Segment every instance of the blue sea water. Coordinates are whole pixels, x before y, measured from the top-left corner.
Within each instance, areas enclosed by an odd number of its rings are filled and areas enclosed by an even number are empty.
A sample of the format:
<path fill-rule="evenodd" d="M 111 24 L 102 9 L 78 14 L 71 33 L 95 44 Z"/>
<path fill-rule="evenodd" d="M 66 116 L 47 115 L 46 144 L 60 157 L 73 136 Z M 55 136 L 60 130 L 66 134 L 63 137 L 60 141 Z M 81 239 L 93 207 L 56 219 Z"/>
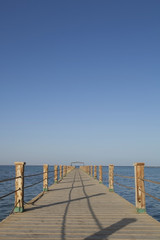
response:
<path fill-rule="evenodd" d="M 0 199 L 0 221 L 7 217 L 13 209 L 14 205 L 14 194 L 13 194 L 3 199 Z M 160 202 L 151 198 L 151 197 L 146 196 L 146 207 L 147 213 L 160 222 Z M 115 184 L 114 186 L 115 192 L 130 202 L 135 205 L 135 191 L 126 188 Z M 24 201 L 27 202 L 33 198 L 40 193 L 43 189 L 43 184 L 42 182 L 30 188 L 26 188 L 24 194 Z M 160 182 L 160 167 L 145 167 L 145 179 L 147 179 L 155 181 Z M 15 177 L 15 166 L 4 166 L 0 165 L 0 180 Z M 150 194 L 160 199 L 160 185 L 155 184 L 147 182 L 145 182 L 145 191 Z M 134 176 L 134 167 L 130 166 L 120 167 L 115 166 L 114 173 L 116 174 L 128 176 Z M 9 182 L 0 183 L 0 197 L 10 192 L 15 190 L 14 181 L 7 181 Z M 25 166 L 25 176 L 29 175 L 43 172 L 43 166 Z M 127 186 L 134 187 L 134 179 L 129 179 L 117 177 L 115 176 L 114 178 L 116 182 Z M 42 180 L 42 175 L 33 177 L 25 178 L 25 182 L 24 185 L 27 186 L 31 185 Z M 104 165 L 103 170 L 103 182 L 108 188 L 108 167 Z M 53 166 L 49 166 L 49 186 L 54 183 L 54 170 Z M 97 178 L 99 178 L 99 170 L 97 167 Z"/>

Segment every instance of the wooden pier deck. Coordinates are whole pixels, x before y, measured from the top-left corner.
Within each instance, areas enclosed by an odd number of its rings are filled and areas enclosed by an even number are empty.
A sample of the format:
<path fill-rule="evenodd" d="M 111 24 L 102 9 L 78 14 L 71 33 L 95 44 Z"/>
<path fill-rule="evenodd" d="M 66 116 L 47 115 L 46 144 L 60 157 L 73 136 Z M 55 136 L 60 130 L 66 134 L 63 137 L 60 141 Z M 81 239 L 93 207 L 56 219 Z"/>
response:
<path fill-rule="evenodd" d="M 51 186 L 49 191 L 46 193 L 37 201 L 32 205 L 26 205 L 24 213 L 15 213 L 11 215 L 6 219 L 0 223 L 0 239 L 8 240 L 19 239 L 38 239 L 36 240 L 45 239 L 64 240 L 75 239 L 94 240 L 92 239 L 136 240 L 140 239 L 149 240 L 160 240 L 160 223 L 155 220 L 147 214 L 137 214 L 134 206 L 114 192 L 109 192 L 106 186 L 100 184 L 81 170 L 77 169 L 73 169 L 59 184 L 55 184 Z"/>

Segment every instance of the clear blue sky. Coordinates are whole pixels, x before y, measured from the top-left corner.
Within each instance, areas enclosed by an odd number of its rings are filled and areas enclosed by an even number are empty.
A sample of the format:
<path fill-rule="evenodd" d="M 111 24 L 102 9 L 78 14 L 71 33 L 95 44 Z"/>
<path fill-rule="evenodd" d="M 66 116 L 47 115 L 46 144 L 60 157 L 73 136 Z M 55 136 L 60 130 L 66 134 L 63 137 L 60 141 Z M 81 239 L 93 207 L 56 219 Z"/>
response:
<path fill-rule="evenodd" d="M 73 161 L 84 161 L 88 164 L 100 164 L 131 165 L 135 162 L 143 161 L 148 165 L 160 165 L 160 0 L 135 0 L 131 1 L 107 0 L 69 0 L 65 1 L 39 0 L 0 0 L 0 7 L 0 150 L 0 164 L 12 164 L 16 161 L 25 161 L 29 164 L 57 163 L 67 164 Z"/>

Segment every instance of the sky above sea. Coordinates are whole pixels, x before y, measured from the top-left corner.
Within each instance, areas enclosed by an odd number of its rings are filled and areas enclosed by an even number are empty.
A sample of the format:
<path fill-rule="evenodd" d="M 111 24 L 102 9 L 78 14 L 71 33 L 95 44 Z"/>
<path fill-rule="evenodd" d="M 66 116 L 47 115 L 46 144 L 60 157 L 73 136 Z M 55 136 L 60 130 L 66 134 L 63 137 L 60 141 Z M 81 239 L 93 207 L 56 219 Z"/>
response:
<path fill-rule="evenodd" d="M 87 164 L 100 164 L 131 165 L 135 162 L 143 162 L 147 165 L 160 165 L 160 46 L 160 1 L 136 0 L 116 0 L 112 1 L 106 0 L 69 0 L 65 1 L 39 0 L 0 0 L 0 7 L 0 150 L 0 164 L 12 164 L 16 161 L 24 161 L 28 164 L 68 164 L 73 161 L 83 161 Z"/>

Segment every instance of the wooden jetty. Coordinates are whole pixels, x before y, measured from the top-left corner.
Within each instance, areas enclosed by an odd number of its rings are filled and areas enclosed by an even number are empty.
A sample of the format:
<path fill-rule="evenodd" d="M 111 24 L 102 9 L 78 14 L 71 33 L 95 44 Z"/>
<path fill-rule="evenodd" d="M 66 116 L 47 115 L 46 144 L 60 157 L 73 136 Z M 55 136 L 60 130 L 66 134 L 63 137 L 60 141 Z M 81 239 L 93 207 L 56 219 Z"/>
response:
<path fill-rule="evenodd" d="M 12 214 L 0 223 L 0 239 L 8 240 L 21 239 L 33 239 L 40 240 L 44 239 L 63 240 L 75 239 L 82 240 L 107 239 L 122 240 L 137 240 L 141 239 L 146 240 L 160 240 L 160 223 L 146 213 L 137 213 L 135 206 L 134 206 L 114 192 L 109 190 L 105 185 L 101 184 L 96 180 L 80 169 L 75 169 L 71 171 L 57 184 L 53 184 L 48 191 L 44 192 L 43 196 L 33 203 L 25 205 L 25 211 L 21 213 L 14 213 Z"/>

